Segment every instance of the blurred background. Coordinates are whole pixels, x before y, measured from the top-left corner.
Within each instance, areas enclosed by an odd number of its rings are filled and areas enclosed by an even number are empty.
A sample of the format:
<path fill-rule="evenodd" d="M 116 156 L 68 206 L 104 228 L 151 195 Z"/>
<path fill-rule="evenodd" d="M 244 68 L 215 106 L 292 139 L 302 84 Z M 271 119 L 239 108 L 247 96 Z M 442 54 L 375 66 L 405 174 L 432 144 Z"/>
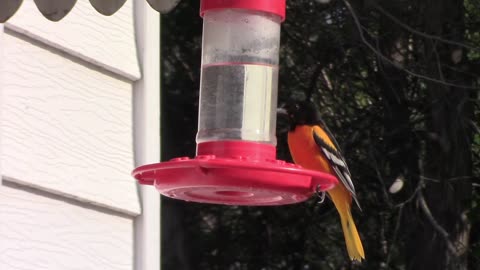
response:
<path fill-rule="evenodd" d="M 279 103 L 310 98 L 317 104 L 326 122 L 337 138 L 349 164 L 363 210 L 354 209 L 353 214 L 365 247 L 366 261 L 361 264 L 352 264 L 348 259 L 338 216 L 330 200 L 320 205 L 316 198 L 297 205 L 274 207 L 237 207 L 197 204 L 162 198 L 162 266 L 164 270 L 181 269 L 455 269 L 480 269 L 480 102 L 479 97 L 480 75 L 480 0 L 374 1 L 308 0 L 288 0 L 287 20 L 282 25 L 279 90 Z M 202 20 L 198 18 L 199 0 L 183 0 L 173 12 L 162 17 L 161 28 L 162 54 L 162 159 L 195 155 L 195 137 L 197 122 Z M 291 160 L 286 143 L 286 134 L 277 133 L 279 159 Z M 278 131 L 286 123 L 278 122 Z"/>

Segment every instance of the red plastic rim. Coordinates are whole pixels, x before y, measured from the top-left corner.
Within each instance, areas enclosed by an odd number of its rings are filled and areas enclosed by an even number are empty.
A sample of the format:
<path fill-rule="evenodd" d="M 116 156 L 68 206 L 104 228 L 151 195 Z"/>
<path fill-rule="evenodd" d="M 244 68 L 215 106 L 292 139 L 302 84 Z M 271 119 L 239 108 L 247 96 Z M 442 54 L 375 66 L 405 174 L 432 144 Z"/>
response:
<path fill-rule="evenodd" d="M 201 0 L 200 14 L 202 18 L 205 12 L 209 10 L 218 9 L 243 9 L 261 11 L 275 14 L 281 17 L 282 21 L 285 20 L 286 6 L 286 0 Z"/>
<path fill-rule="evenodd" d="M 275 148 L 270 145 L 239 141 L 226 142 L 199 143 L 198 150 L 199 154 L 196 158 L 180 157 L 167 162 L 142 166 L 134 170 L 132 174 L 141 184 L 154 185 L 161 194 L 173 198 L 194 202 L 233 205 L 278 205 L 298 203 L 307 200 L 317 189 L 323 191 L 331 189 L 338 183 L 336 177 L 325 173 L 304 169 L 297 165 L 268 157 L 275 156 Z M 215 153 L 218 155 L 205 154 L 205 152 Z"/>
<path fill-rule="evenodd" d="M 276 158 L 276 149 L 274 145 L 269 144 L 265 143 L 261 143 L 246 141 L 214 141 L 210 142 L 199 143 L 197 146 L 197 155 L 214 155 L 218 157 L 222 157 L 240 159 L 249 159 L 264 160 L 266 159 L 271 160 Z"/>

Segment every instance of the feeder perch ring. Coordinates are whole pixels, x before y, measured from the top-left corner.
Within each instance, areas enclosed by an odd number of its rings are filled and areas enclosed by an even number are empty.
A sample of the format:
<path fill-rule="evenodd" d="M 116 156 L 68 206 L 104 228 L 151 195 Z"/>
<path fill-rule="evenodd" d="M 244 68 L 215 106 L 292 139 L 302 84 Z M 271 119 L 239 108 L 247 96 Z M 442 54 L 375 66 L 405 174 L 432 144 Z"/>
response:
<path fill-rule="evenodd" d="M 217 157 L 213 155 L 199 155 L 193 159 L 186 157 L 176 158 L 166 162 L 141 166 L 133 171 L 133 176 L 142 184 L 154 185 L 159 192 L 168 197 L 192 202 L 231 205 L 242 205 L 259 206 L 293 204 L 301 202 L 306 200 L 315 193 L 328 190 L 335 186 L 339 181 L 332 175 L 316 171 L 304 169 L 297 165 L 280 160 L 256 160 L 241 156 L 233 158 Z"/>

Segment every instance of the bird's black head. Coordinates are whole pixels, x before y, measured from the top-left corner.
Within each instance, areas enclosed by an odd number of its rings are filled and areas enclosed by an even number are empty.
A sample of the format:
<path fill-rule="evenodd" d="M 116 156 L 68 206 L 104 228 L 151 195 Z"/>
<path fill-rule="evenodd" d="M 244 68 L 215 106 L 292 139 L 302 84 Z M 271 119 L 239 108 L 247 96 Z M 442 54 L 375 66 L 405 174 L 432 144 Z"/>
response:
<path fill-rule="evenodd" d="M 292 102 L 280 107 L 278 111 L 279 115 L 283 115 L 287 117 L 289 122 L 289 128 L 292 132 L 297 126 L 302 125 L 313 125 L 318 124 L 321 120 L 320 113 L 312 102 L 308 101 L 303 101 L 301 102 Z"/>

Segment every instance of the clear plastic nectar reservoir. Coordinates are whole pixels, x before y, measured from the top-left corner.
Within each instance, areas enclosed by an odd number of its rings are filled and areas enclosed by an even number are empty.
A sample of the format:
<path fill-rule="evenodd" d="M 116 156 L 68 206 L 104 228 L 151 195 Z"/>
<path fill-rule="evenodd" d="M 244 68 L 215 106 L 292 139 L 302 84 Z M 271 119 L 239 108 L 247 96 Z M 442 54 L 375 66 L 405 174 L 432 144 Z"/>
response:
<path fill-rule="evenodd" d="M 196 143 L 237 140 L 250 141 L 276 145 L 275 129 L 278 83 L 278 66 L 281 17 L 275 14 L 262 11 L 242 9 L 214 9 L 205 11 L 204 16 L 201 78 L 200 93 L 199 123 Z"/>

